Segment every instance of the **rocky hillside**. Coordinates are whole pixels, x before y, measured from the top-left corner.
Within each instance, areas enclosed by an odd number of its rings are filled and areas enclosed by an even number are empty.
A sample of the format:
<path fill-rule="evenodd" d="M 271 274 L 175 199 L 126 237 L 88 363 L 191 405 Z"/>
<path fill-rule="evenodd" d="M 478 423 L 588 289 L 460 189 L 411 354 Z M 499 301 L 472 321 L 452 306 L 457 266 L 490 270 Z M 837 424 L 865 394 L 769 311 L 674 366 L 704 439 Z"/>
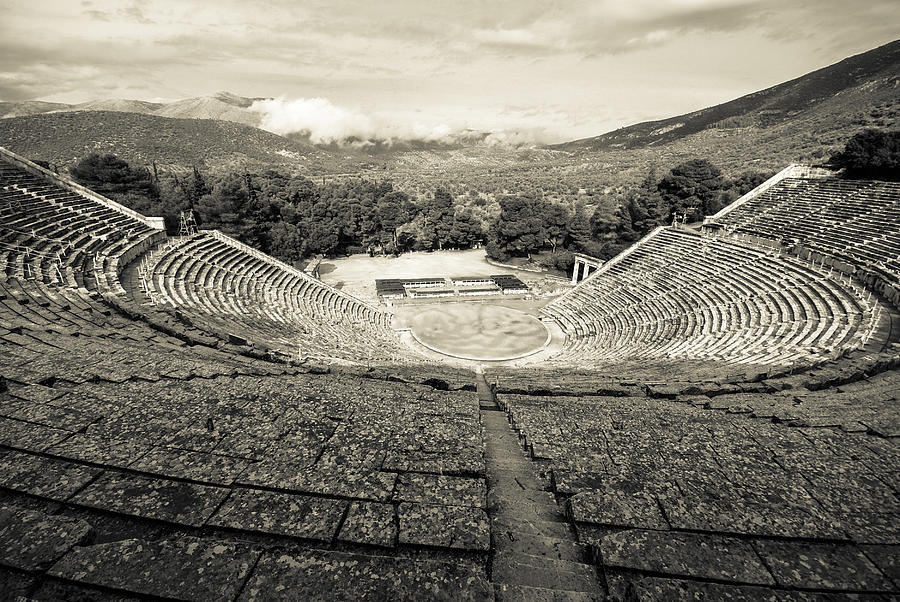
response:
<path fill-rule="evenodd" d="M 770 88 L 719 105 L 667 119 L 637 124 L 598 136 L 557 145 L 553 148 L 572 151 L 598 151 L 618 149 L 632 149 L 674 142 L 707 130 L 737 131 L 743 132 L 749 129 L 767 130 L 799 121 L 814 123 L 826 115 L 850 116 L 875 104 L 900 98 L 900 40 L 886 45 Z"/>

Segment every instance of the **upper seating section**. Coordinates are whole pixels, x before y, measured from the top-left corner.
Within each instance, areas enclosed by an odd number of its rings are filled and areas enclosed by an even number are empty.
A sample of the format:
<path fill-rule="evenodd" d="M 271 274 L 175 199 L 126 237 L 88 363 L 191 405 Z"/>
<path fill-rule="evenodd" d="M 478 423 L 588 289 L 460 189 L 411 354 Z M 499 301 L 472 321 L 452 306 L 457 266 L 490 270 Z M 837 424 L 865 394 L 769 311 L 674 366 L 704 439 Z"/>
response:
<path fill-rule="evenodd" d="M 567 345 L 553 361 L 583 366 L 601 360 L 684 358 L 719 360 L 760 365 L 780 365 L 811 360 L 824 350 L 833 351 L 857 347 L 881 335 L 889 316 L 861 290 L 802 261 L 728 240 L 670 228 L 661 228 L 599 270 L 597 274 L 544 309 L 545 314 L 559 321 L 567 335 Z"/>
<path fill-rule="evenodd" d="M 119 265 L 145 249 L 165 234 L 150 225 L 146 218 L 112 202 L 89 197 L 71 189 L 57 176 L 3 151 L 0 155 L 0 268 L 7 278 L 32 279 L 48 284 L 94 289 L 105 292 L 116 288 Z"/>
<path fill-rule="evenodd" d="M 156 303 L 176 308 L 188 316 L 193 324 L 208 332 L 221 336 L 234 335 L 247 340 L 276 348 L 291 355 L 352 361 L 385 360 L 397 359 L 400 348 L 399 340 L 390 328 L 388 315 L 301 272 L 216 232 L 202 232 L 192 236 L 172 239 L 149 255 L 141 270 L 143 282 L 151 299 Z"/>
<path fill-rule="evenodd" d="M 760 193 L 738 201 L 709 220 L 731 232 L 768 238 L 779 241 L 787 247 L 799 247 L 833 257 L 867 269 L 878 271 L 895 283 L 900 282 L 900 182 L 843 179 L 836 177 L 814 178 L 787 176 Z"/>

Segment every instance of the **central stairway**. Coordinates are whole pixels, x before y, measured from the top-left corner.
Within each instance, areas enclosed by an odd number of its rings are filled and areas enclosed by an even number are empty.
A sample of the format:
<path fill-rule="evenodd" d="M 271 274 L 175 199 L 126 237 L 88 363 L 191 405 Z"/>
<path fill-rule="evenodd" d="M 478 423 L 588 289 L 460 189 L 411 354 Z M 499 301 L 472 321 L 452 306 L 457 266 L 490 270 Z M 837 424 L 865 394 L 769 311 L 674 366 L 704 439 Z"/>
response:
<path fill-rule="evenodd" d="M 486 473 L 488 488 L 488 511 L 491 517 L 492 548 L 491 577 L 498 601 L 534 601 L 585 602 L 605 599 L 604 589 L 599 580 L 596 569 L 589 561 L 586 548 L 579 544 L 555 500 L 525 454 L 503 411 L 499 407 L 483 374 L 480 370 L 476 375 L 476 386 L 484 429 Z"/>

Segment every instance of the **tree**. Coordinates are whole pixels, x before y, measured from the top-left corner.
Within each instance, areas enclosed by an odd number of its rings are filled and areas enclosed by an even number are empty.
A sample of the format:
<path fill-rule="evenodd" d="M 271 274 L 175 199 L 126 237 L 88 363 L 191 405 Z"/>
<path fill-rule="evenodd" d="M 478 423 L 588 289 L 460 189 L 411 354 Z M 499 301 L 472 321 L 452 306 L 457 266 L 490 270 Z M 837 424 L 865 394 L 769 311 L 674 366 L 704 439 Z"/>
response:
<path fill-rule="evenodd" d="M 392 191 L 379 199 L 376 205 L 376 214 L 381 241 L 383 245 L 391 248 L 392 252 L 397 252 L 399 247 L 397 238 L 400 226 L 409 221 L 411 212 L 415 209 L 405 192 Z"/>
<path fill-rule="evenodd" d="M 268 232 L 269 242 L 269 249 L 272 255 L 290 262 L 296 261 L 302 258 L 306 250 L 306 244 L 298 227 L 288 222 L 283 221 L 272 224 Z"/>
<path fill-rule="evenodd" d="M 585 214 L 585 210 L 582 204 L 575 209 L 574 216 L 567 226 L 566 238 L 564 243 L 566 247 L 577 252 L 585 252 L 586 245 L 591 241 L 591 230 L 589 221 Z"/>
<path fill-rule="evenodd" d="M 449 233 L 448 241 L 451 245 L 461 248 L 470 248 L 483 237 L 480 223 L 473 215 L 470 209 L 463 207 L 458 207 L 454 215 L 453 224 Z"/>
<path fill-rule="evenodd" d="M 431 199 L 424 204 L 423 210 L 428 226 L 434 231 L 434 242 L 440 250 L 449 241 L 449 237 L 453 224 L 454 214 L 453 199 L 450 193 L 444 188 L 438 188 Z"/>
<path fill-rule="evenodd" d="M 228 174 L 215 183 L 210 193 L 205 195 L 199 199 L 196 208 L 201 217 L 202 223 L 211 228 L 223 230 L 227 234 L 237 236 L 239 232 L 240 213 L 248 201 L 249 197 L 243 176 L 236 174 Z"/>
<path fill-rule="evenodd" d="M 900 130 L 890 131 L 867 129 L 853 136 L 846 144 L 844 150 L 834 155 L 831 159 L 832 164 L 838 167 L 843 167 L 848 177 L 857 177 L 895 180 L 900 178 Z"/>
<path fill-rule="evenodd" d="M 571 219 L 571 216 L 567 208 L 561 204 L 546 202 L 539 202 L 535 204 L 540 210 L 541 216 L 543 220 L 543 232 L 546 243 L 550 245 L 552 251 L 555 252 L 558 246 L 564 242 L 568 232 L 568 225 Z"/>
<path fill-rule="evenodd" d="M 711 214 L 718 210 L 720 202 L 720 194 L 724 186 L 724 181 L 718 168 L 705 159 L 692 159 L 673 168 L 659 183 L 657 188 L 662 198 L 668 205 L 672 213 L 687 214 L 689 220 L 699 219 L 705 214 Z"/>
<path fill-rule="evenodd" d="M 515 196 L 508 196 L 500 199 L 500 214 L 492 226 L 487 251 L 490 256 L 499 259 L 503 259 L 511 255 L 516 256 L 523 256 L 542 248 L 545 238 L 544 223 L 539 209 L 539 202 L 532 196 L 522 194 Z"/>
<path fill-rule="evenodd" d="M 620 215 L 616 201 L 611 196 L 605 195 L 598 199 L 597 205 L 589 221 L 593 239 L 601 241 L 607 241 L 615 237 L 620 227 Z"/>
<path fill-rule="evenodd" d="M 769 172 L 763 172 L 750 170 L 742 173 L 730 183 L 730 189 L 734 194 L 736 198 L 744 195 L 756 188 L 770 178 L 773 174 Z"/>
<path fill-rule="evenodd" d="M 150 173 L 146 168 L 132 169 L 127 162 L 111 154 L 101 155 L 97 153 L 92 153 L 79 161 L 70 171 L 73 178 L 79 183 L 99 193 L 111 196 L 116 200 L 124 201 L 143 198 L 154 199 L 158 197 L 158 191 L 153 181 Z"/>

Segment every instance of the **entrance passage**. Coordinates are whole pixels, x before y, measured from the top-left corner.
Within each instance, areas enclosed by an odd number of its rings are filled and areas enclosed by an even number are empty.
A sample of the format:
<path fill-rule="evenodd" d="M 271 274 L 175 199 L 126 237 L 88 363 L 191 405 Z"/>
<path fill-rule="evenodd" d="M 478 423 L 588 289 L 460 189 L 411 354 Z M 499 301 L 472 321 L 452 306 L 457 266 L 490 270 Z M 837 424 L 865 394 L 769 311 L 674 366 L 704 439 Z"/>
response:
<path fill-rule="evenodd" d="M 414 338 L 423 345 L 434 351 L 463 359 L 486 361 L 494 361 L 512 359 L 529 355 L 541 349 L 549 342 L 550 334 L 542 322 L 531 315 L 509 308 L 491 305 L 462 303 L 425 306 L 409 320 Z"/>

